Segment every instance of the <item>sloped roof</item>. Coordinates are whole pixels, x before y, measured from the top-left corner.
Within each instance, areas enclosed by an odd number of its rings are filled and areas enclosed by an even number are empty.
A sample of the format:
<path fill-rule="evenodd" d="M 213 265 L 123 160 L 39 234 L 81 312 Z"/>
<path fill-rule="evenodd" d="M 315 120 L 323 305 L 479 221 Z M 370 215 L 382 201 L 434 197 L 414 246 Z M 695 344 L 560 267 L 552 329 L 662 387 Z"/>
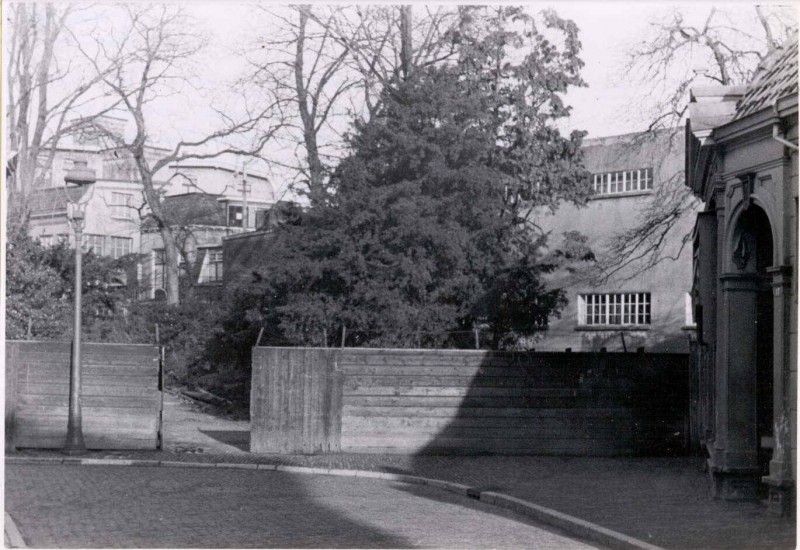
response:
<path fill-rule="evenodd" d="M 87 191 L 86 187 L 71 186 L 69 187 L 58 187 L 41 189 L 33 192 L 30 198 L 30 209 L 32 214 L 49 214 L 62 212 L 66 212 L 68 202 L 77 202 Z"/>
<path fill-rule="evenodd" d="M 755 78 L 747 87 L 745 94 L 738 103 L 735 118 L 739 119 L 768 107 L 775 101 L 781 98 L 798 93 L 798 42 L 796 34 L 785 44 L 776 50 L 762 61 L 756 71 Z"/>

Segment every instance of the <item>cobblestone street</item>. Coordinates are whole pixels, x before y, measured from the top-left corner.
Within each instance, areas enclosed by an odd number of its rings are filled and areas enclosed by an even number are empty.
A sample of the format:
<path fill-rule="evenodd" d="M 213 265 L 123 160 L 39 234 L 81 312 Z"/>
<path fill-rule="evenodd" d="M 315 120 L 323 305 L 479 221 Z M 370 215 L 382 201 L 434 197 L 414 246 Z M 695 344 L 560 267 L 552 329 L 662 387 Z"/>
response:
<path fill-rule="evenodd" d="M 6 511 L 11 514 L 28 546 L 76 548 L 81 547 L 294 547 L 399 548 L 422 547 L 451 548 L 520 548 L 571 549 L 591 548 L 551 529 L 539 527 L 522 516 L 433 488 L 375 480 L 258 471 L 96 466 L 7 465 L 6 472 Z"/>

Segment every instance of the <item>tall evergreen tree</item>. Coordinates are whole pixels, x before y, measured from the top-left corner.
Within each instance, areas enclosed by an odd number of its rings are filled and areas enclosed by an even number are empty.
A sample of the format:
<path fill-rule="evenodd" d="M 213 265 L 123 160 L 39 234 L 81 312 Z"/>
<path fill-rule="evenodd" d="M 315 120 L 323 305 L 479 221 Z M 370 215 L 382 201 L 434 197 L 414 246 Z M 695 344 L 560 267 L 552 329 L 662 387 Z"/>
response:
<path fill-rule="evenodd" d="M 448 344 L 447 331 L 469 331 L 477 324 L 489 325 L 495 347 L 507 344 L 546 325 L 547 318 L 564 304 L 560 291 L 545 289 L 540 276 L 555 266 L 542 250 L 546 236 L 538 232 L 532 216 L 538 206 L 555 208 L 560 200 L 583 202 L 590 192 L 580 153 L 581 132 L 563 137 L 553 123 L 569 113 L 559 96 L 571 85 L 581 85 L 576 26 L 550 12 L 544 14 L 544 30 L 551 39 L 538 32 L 533 20 L 516 8 L 501 7 L 477 19 L 471 8 L 463 11 L 460 33 L 461 53 L 458 63 L 418 69 L 384 89 L 379 106 L 367 123 L 356 123 L 349 145 L 352 153 L 339 164 L 331 179 L 335 193 L 327 204 L 314 206 L 305 213 L 300 224 L 283 226 L 273 238 L 273 251 L 258 271 L 260 299 L 251 309 L 293 342 L 316 345 L 337 341 L 342 327 L 348 327 L 350 346 L 367 342 L 379 345 Z"/>

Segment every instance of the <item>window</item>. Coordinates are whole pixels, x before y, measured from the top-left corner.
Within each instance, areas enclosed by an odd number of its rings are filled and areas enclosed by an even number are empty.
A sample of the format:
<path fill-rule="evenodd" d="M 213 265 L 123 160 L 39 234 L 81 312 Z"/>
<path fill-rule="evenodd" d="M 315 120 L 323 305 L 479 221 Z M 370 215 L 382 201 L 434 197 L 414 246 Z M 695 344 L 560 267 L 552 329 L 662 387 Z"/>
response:
<path fill-rule="evenodd" d="M 199 283 L 209 283 L 222 282 L 223 268 L 223 253 L 221 249 L 207 249 L 200 275 Z"/>
<path fill-rule="evenodd" d="M 118 218 L 129 219 L 133 219 L 132 196 L 131 194 L 112 192 L 111 205 L 111 209 L 112 217 Z"/>
<path fill-rule="evenodd" d="M 243 206 L 228 205 L 228 226 L 233 227 L 243 227 Z"/>
<path fill-rule="evenodd" d="M 583 326 L 614 325 L 651 325 L 651 302 L 650 293 L 613 293 L 611 294 L 589 294 L 579 295 L 578 305 L 579 309 L 579 325 Z"/>
<path fill-rule="evenodd" d="M 257 208 L 255 211 L 255 228 L 258 229 L 263 228 L 268 224 L 270 212 L 269 209 L 265 209 Z"/>
<path fill-rule="evenodd" d="M 85 234 L 83 242 L 83 249 L 87 252 L 91 251 L 97 255 L 102 255 L 104 252 L 104 245 L 105 235 Z"/>
<path fill-rule="evenodd" d="M 69 242 L 69 234 L 59 234 L 57 235 L 40 235 L 38 238 L 41 245 L 45 247 L 50 247 Z"/>
<path fill-rule="evenodd" d="M 653 186 L 652 168 L 644 168 L 631 170 L 593 174 L 593 190 L 596 195 L 621 194 L 622 193 L 652 190 Z"/>
<path fill-rule="evenodd" d="M 120 237 L 111 237 L 111 254 L 112 258 L 117 259 L 127 254 L 130 254 L 132 250 L 132 238 Z"/>

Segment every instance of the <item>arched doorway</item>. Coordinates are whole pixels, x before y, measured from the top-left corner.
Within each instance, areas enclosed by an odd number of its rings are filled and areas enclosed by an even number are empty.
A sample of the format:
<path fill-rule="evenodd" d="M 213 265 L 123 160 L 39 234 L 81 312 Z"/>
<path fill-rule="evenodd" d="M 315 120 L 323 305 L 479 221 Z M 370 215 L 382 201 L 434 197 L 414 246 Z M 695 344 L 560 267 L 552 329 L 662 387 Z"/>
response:
<path fill-rule="evenodd" d="M 774 306 L 771 283 L 767 270 L 773 264 L 773 242 L 771 226 L 765 211 L 756 205 L 752 205 L 740 215 L 734 234 L 733 262 L 741 272 L 753 274 L 757 276 L 754 319 L 755 351 L 754 374 L 756 378 L 756 440 L 758 444 L 758 463 L 762 474 L 769 474 L 769 463 L 774 445 L 773 433 L 774 415 L 773 381 L 774 377 L 773 356 Z"/>

